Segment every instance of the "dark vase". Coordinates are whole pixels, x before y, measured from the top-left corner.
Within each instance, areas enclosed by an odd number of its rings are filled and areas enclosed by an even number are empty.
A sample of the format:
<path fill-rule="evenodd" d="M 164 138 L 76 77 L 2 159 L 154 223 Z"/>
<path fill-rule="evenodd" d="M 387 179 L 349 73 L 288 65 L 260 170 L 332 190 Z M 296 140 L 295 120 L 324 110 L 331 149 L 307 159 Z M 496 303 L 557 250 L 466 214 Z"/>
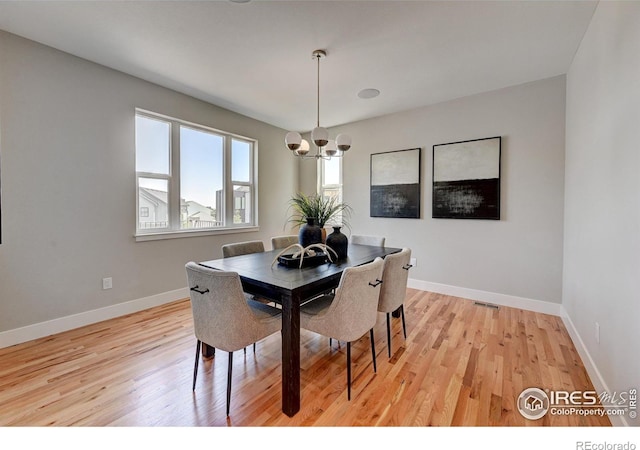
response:
<path fill-rule="evenodd" d="M 344 234 L 340 232 L 341 226 L 333 226 L 333 232 L 327 236 L 326 241 L 326 245 L 335 251 L 339 260 L 347 259 L 348 243 L 348 238 Z"/>
<path fill-rule="evenodd" d="M 299 233 L 299 242 L 302 247 L 305 248 L 310 245 L 322 243 L 322 228 L 315 224 L 315 218 L 307 218 L 307 223 L 301 226 Z"/>

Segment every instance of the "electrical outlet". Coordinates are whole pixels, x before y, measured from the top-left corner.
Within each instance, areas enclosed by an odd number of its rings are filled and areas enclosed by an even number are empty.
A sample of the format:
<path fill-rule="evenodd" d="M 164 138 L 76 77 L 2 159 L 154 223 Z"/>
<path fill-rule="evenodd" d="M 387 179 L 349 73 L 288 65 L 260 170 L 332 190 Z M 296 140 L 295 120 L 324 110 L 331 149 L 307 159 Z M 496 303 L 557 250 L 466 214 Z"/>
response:
<path fill-rule="evenodd" d="M 596 322 L 595 325 L 595 335 L 596 341 L 599 345 L 600 341 L 600 326 L 598 322 Z"/>
<path fill-rule="evenodd" d="M 111 289 L 112 287 L 112 278 L 110 277 L 106 278 L 103 278 L 102 280 L 102 284 L 103 290 Z"/>
<path fill-rule="evenodd" d="M 416 258 L 410 258 L 410 264 L 414 267 L 418 266 L 417 265 L 417 261 Z"/>

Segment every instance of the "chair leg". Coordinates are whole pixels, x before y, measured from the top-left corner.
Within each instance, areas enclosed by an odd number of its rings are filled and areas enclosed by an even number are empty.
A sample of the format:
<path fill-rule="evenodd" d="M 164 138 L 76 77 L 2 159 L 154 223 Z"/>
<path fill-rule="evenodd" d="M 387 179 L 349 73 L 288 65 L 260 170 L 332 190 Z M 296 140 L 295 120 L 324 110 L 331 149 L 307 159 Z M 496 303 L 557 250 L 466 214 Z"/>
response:
<path fill-rule="evenodd" d="M 229 416 L 230 408 L 231 389 L 232 379 L 232 372 L 233 356 L 233 352 L 229 352 L 228 370 L 227 389 L 226 413 L 227 417 Z"/>
<path fill-rule="evenodd" d="M 403 330 L 405 341 L 407 337 L 406 330 L 406 326 L 404 312 L 404 306 L 402 305 L 401 304 L 400 309 L 402 321 Z"/>
<path fill-rule="evenodd" d="M 348 399 L 350 402 L 351 394 L 351 342 L 347 342 L 347 377 Z"/>
<path fill-rule="evenodd" d="M 253 346 L 253 350 L 255 354 L 256 348 L 256 344 L 254 341 Z M 406 339 L 406 335 L 405 333 L 405 337 Z"/>
<path fill-rule="evenodd" d="M 387 337 L 388 349 L 388 357 L 391 358 L 391 341 L 390 322 L 390 314 L 386 312 Z"/>
<path fill-rule="evenodd" d="M 195 389 L 197 374 L 199 361 L 199 357 L 201 345 L 201 341 L 197 340 L 196 352 L 195 359 L 194 369 L 192 390 L 195 391 Z"/>
<path fill-rule="evenodd" d="M 371 347 L 373 364 L 374 372 L 375 373 L 377 372 L 376 363 L 375 343 L 374 340 L 374 333 L 373 329 L 374 328 L 370 329 L 370 335 Z"/>

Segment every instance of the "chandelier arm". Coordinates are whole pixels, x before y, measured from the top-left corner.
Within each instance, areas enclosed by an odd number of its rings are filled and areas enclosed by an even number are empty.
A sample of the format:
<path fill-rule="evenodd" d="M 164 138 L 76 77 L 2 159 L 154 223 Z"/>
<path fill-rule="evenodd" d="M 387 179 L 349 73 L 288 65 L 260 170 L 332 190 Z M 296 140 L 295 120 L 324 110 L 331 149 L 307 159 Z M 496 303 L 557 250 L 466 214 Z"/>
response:
<path fill-rule="evenodd" d="M 312 158 L 317 160 L 320 159 L 326 160 L 330 160 L 333 158 L 342 158 L 343 156 L 342 154 L 338 154 L 331 156 L 327 156 L 323 155 L 320 153 L 315 153 L 317 154 L 309 155 L 300 155 L 302 154 L 295 155 L 299 158 L 304 159 L 308 159 Z"/>

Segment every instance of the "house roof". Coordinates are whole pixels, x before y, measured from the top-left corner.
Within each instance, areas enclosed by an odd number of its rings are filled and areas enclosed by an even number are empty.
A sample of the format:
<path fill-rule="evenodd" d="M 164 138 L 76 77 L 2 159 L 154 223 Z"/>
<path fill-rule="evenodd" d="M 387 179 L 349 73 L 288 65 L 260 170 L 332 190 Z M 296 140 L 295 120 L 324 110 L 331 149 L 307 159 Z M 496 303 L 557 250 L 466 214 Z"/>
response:
<path fill-rule="evenodd" d="M 162 191 L 154 189 L 143 187 L 141 186 L 139 189 L 141 195 L 143 195 L 150 201 L 157 205 L 161 204 L 167 204 L 167 197 L 168 193 L 166 191 Z"/>

